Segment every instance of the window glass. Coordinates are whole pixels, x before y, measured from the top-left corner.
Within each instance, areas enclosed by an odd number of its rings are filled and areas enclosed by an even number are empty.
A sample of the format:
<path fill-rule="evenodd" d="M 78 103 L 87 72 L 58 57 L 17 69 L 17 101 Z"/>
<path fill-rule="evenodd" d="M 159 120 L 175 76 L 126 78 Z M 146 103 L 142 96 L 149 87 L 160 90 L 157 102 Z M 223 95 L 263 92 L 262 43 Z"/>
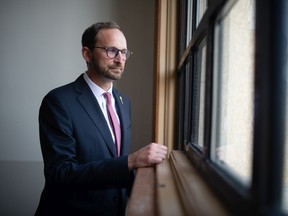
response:
<path fill-rule="evenodd" d="M 218 22 L 215 26 L 214 56 L 213 93 L 212 128 L 212 140 L 211 159 L 219 166 L 245 183 L 250 183 L 251 177 L 252 162 L 253 120 L 253 112 L 254 106 L 253 102 L 254 88 L 254 46 L 255 42 L 254 33 L 254 25 L 255 21 L 254 4 L 254 0 L 242 0 L 236 2 L 227 13 L 218 18 Z"/>
<path fill-rule="evenodd" d="M 192 76 L 191 74 L 193 63 L 192 58 L 189 58 L 189 59 L 185 67 L 185 79 L 184 77 L 185 90 L 184 115 L 184 131 L 183 129 L 185 139 L 184 143 L 187 144 L 191 143 L 191 138 L 190 134 L 191 126 L 191 121 L 189 117 L 190 115 L 190 108 L 189 104 L 191 103 L 191 90 L 192 88 L 190 83 L 191 83 Z"/>
<path fill-rule="evenodd" d="M 192 25 L 193 27 L 192 23 L 193 19 L 192 15 L 193 17 L 192 11 L 193 13 L 193 0 L 188 0 L 187 3 L 187 25 L 186 29 L 187 29 L 186 41 L 186 45 L 187 47 L 192 37 Z"/>
<path fill-rule="evenodd" d="M 199 146 L 199 147 L 203 147 L 204 137 L 204 119 L 205 85 L 206 63 L 206 40 L 204 40 L 200 45 L 195 53 L 194 63 L 193 82 L 193 97 L 192 102 L 193 100 L 192 111 L 192 143 Z"/>
<path fill-rule="evenodd" d="M 283 80 L 285 81 L 286 98 L 285 99 L 286 106 L 285 113 L 286 119 L 285 124 L 286 122 L 285 129 L 285 142 L 284 161 L 283 190 L 283 207 L 286 214 L 288 214 L 288 64 L 288 42 L 287 38 L 288 34 L 288 12 L 288 3 L 287 0 L 284 4 L 285 11 L 284 15 L 283 30 L 284 33 L 283 38 L 283 53 L 282 53 L 284 61 L 284 76 Z"/>
<path fill-rule="evenodd" d="M 288 75 L 287 66 L 286 67 L 286 76 L 284 80 L 285 80 L 286 84 L 286 117 L 285 136 L 285 144 L 284 161 L 284 170 L 283 189 L 283 206 L 286 213 L 288 213 Z M 288 59 L 286 59 L 286 65 L 287 63 L 287 61 Z"/>
<path fill-rule="evenodd" d="M 207 8 L 207 0 L 197 0 L 196 5 L 197 3 L 196 18 L 196 27 L 198 26 Z"/>

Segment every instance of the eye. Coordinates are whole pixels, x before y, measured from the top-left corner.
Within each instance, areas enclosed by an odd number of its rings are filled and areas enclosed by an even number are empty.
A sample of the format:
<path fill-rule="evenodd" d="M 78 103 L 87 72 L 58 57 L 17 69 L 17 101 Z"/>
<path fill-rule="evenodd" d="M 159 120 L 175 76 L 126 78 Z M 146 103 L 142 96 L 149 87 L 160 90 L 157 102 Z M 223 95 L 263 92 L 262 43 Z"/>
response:
<path fill-rule="evenodd" d="M 121 53 L 126 55 L 127 51 L 127 49 L 123 49 L 122 51 L 121 49 Z"/>
<path fill-rule="evenodd" d="M 109 47 L 107 48 L 108 52 L 117 53 L 118 51 L 118 49 L 114 47 Z"/>

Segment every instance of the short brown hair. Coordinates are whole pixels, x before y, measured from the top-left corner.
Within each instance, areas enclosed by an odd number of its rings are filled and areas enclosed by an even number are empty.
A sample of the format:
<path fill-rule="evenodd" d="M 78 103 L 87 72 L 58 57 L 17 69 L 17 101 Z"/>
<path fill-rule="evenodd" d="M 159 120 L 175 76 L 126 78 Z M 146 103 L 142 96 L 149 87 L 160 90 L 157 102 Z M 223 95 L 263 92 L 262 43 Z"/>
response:
<path fill-rule="evenodd" d="M 113 22 L 100 22 L 92 25 L 85 30 L 82 36 L 82 47 L 87 47 L 91 50 L 93 50 L 94 47 L 96 42 L 96 37 L 98 33 L 101 29 L 118 29 L 121 31 L 122 31 L 120 27 L 117 23 Z"/>

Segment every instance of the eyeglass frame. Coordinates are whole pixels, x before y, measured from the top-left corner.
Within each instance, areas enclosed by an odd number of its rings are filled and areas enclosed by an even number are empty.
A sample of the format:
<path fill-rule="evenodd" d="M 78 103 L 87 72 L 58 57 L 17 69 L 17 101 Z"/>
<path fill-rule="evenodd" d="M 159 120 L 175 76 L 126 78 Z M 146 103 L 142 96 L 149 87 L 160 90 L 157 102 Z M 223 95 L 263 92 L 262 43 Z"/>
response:
<path fill-rule="evenodd" d="M 119 54 L 120 51 L 122 55 L 125 55 L 125 60 L 126 60 L 134 53 L 132 52 L 131 51 L 127 49 L 123 49 L 121 50 L 115 47 L 102 47 L 96 46 L 93 48 L 97 48 L 106 50 L 106 54 L 108 58 L 113 59 L 115 59 Z M 117 52 L 116 52 L 114 57 L 111 57 L 108 55 L 109 49 L 113 49 L 116 51 L 117 49 Z M 111 53 L 112 50 L 110 50 Z"/>

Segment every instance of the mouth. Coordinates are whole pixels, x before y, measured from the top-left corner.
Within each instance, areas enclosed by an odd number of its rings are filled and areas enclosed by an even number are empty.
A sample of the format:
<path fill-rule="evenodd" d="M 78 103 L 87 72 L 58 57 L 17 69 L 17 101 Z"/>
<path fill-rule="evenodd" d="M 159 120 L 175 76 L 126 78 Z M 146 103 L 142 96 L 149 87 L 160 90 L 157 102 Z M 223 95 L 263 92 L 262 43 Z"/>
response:
<path fill-rule="evenodd" d="M 109 67 L 109 70 L 113 70 L 111 71 L 117 72 L 117 70 L 120 74 L 123 70 L 123 68 L 121 67 Z"/>

